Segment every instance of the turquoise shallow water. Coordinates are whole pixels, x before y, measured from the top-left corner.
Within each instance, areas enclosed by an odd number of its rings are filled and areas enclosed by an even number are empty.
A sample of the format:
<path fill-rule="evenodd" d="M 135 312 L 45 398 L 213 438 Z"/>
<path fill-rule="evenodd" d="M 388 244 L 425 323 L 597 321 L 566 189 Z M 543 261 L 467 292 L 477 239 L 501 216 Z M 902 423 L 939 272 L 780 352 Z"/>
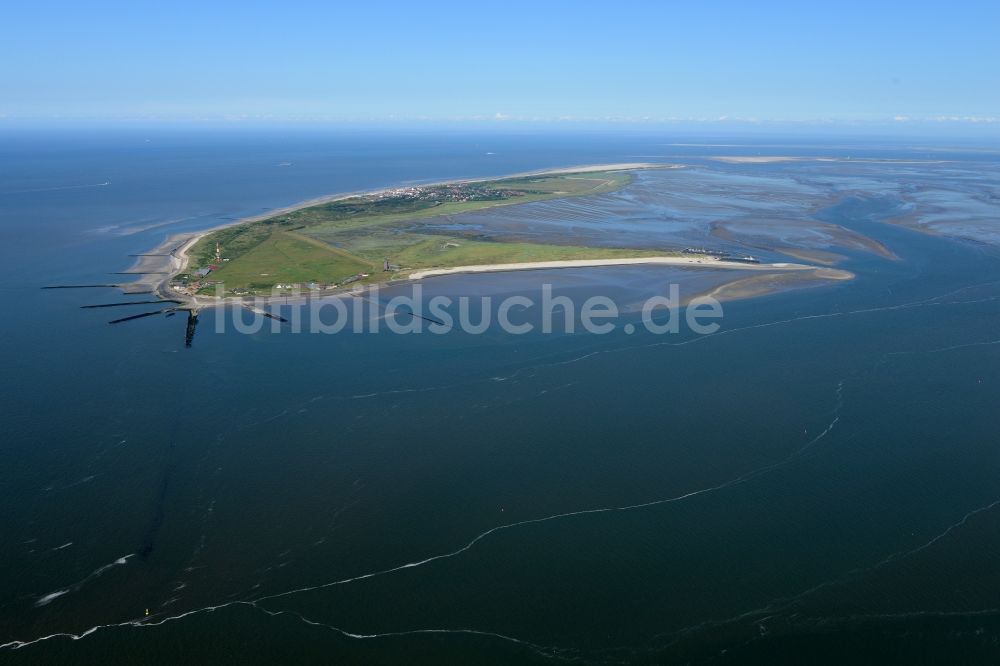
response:
<path fill-rule="evenodd" d="M 897 262 L 860 252 L 845 252 L 856 281 L 729 304 L 719 335 L 508 335 L 494 328 L 483 335 L 319 335 L 214 333 L 216 313 L 204 313 L 193 348 L 183 348 L 184 320 L 151 318 L 109 328 L 107 311 L 78 309 L 82 304 L 119 300 L 115 291 L 36 291 L 43 284 L 103 282 L 166 235 L 325 193 L 582 163 L 679 158 L 663 137 L 532 137 L 120 134 L 4 138 L 0 190 L 4 293 L 10 312 L 3 353 L 0 545 L 0 643 L 70 633 L 2 653 L 4 661 L 334 660 L 349 663 L 445 663 L 761 661 L 798 657 L 835 662 L 862 653 L 879 662 L 952 657 L 981 660 L 995 656 L 1000 459 L 996 446 L 999 252 L 991 245 L 921 234 L 883 221 L 899 209 L 896 195 L 849 190 L 817 217 L 878 239 L 900 256 Z M 568 294 L 609 291 L 621 302 L 637 301 L 677 278 L 674 270 L 613 269 L 525 274 L 428 280 L 425 294 L 529 294 L 545 279 Z M 971 170 L 993 179 L 996 164 L 979 155 Z M 870 145 L 872 156 L 900 156 L 900 147 Z M 782 147 L 811 154 L 839 149 Z"/>

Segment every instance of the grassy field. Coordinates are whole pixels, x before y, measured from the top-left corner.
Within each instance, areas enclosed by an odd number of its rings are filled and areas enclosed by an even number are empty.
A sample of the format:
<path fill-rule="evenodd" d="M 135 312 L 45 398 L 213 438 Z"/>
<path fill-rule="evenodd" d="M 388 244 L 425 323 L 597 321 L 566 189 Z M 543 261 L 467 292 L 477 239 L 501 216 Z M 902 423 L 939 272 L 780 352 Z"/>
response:
<path fill-rule="evenodd" d="M 239 288 L 268 290 L 273 284 L 318 282 L 324 284 L 337 283 L 350 276 L 362 272 L 370 272 L 374 269 L 373 265 L 349 254 L 319 242 L 290 232 L 276 231 L 238 260 L 227 262 L 211 274 L 212 281 L 224 281 L 227 290 Z"/>
<path fill-rule="evenodd" d="M 487 264 L 493 264 L 580 259 L 597 259 L 663 255 L 658 251 L 612 248 L 595 248 L 579 246 L 551 245 L 527 243 L 470 241 L 466 239 L 450 239 L 432 236 L 406 247 L 395 255 L 400 265 L 412 269 Z"/>
<path fill-rule="evenodd" d="M 627 172 L 592 172 L 544 175 L 421 188 L 420 198 L 404 195 L 351 197 L 216 231 L 204 237 L 191 251 L 191 269 L 215 263 L 215 247 L 218 242 L 227 261 L 211 274 L 210 281 L 224 281 L 227 291 L 236 288 L 262 292 L 279 283 L 338 283 L 348 276 L 362 272 L 372 273 L 366 283 L 403 276 L 410 269 L 478 264 L 655 255 L 663 252 L 524 243 L 495 242 L 408 232 L 405 222 L 520 203 L 609 192 L 625 186 L 631 178 Z M 402 273 L 386 273 L 381 270 L 384 256 L 403 269 Z"/>
<path fill-rule="evenodd" d="M 392 230 L 372 229 L 324 236 L 320 240 L 381 268 L 384 257 L 404 269 L 455 266 L 476 263 L 495 263 L 556 260 L 586 258 L 607 258 L 629 256 L 653 256 L 665 254 L 659 250 L 624 249 L 527 242 L 514 240 L 497 241 L 483 238 L 431 233 L 403 232 Z M 578 256 L 585 251 L 587 256 Z"/>

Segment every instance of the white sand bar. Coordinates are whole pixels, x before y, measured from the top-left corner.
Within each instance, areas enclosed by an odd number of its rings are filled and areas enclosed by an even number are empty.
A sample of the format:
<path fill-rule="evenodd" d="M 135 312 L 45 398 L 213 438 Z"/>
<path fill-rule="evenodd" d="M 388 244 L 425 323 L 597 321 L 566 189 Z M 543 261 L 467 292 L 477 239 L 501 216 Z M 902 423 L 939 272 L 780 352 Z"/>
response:
<path fill-rule="evenodd" d="M 816 266 L 793 263 L 751 263 L 728 261 L 704 257 L 653 256 L 630 258 L 590 259 L 476 265 L 420 270 L 410 273 L 409 278 L 415 280 L 434 276 L 459 274 L 550 269 L 630 265 L 670 265 L 716 269 L 730 269 L 764 271 L 786 271 L 815 270 Z"/>

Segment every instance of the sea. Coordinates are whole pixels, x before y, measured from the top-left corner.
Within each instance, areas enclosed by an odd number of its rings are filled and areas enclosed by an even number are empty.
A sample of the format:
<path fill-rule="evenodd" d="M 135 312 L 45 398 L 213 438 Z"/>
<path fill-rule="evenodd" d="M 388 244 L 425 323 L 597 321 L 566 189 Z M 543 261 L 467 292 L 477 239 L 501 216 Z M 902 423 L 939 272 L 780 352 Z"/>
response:
<path fill-rule="evenodd" d="M 0 287 L 5 305 L 0 370 L 0 663 L 618 664 L 623 663 L 996 663 L 1000 655 L 1000 434 L 1000 248 L 989 240 L 915 231 L 890 219 L 898 211 L 887 197 L 844 196 L 818 210 L 818 219 L 877 239 L 898 258 L 847 251 L 840 266 L 856 279 L 725 303 L 721 328 L 713 335 L 567 331 L 513 335 L 493 323 L 483 334 L 299 333 L 270 325 L 251 335 L 218 323 L 223 311 L 203 310 L 191 347 L 185 345 L 186 316 L 157 315 L 110 326 L 109 320 L 160 306 L 81 307 L 151 299 L 106 287 L 42 290 L 45 286 L 118 284 L 136 258 L 175 234 L 200 230 L 321 195 L 587 164 L 631 162 L 696 163 L 713 155 L 942 160 L 995 179 L 1000 151 L 971 143 L 806 137 L 692 137 L 658 133 L 275 129 L 134 129 L 5 131 L 0 137 Z M 533 294 L 541 280 L 576 294 L 611 293 L 630 303 L 662 290 L 678 270 L 629 267 L 434 278 L 424 294 Z"/>

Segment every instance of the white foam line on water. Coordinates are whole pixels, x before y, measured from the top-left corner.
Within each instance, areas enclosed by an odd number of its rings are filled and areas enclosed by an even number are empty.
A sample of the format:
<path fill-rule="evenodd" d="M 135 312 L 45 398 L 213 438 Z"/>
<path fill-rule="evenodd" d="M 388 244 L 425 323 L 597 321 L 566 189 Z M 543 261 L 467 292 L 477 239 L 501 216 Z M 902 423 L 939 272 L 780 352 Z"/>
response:
<path fill-rule="evenodd" d="M 958 344 L 945 347 L 922 350 L 910 350 L 891 352 L 886 354 L 887 357 L 892 356 L 912 355 L 923 354 L 932 354 L 945 352 L 968 348 L 987 346 L 991 346 L 1000 344 L 1000 339 L 984 341 Z"/>
<path fill-rule="evenodd" d="M 39 607 L 47 605 L 57 598 L 69 593 L 75 592 L 88 582 L 100 576 L 108 570 L 114 567 L 125 565 L 134 554 L 129 554 L 118 558 L 110 563 L 97 568 L 84 578 L 76 583 L 58 591 L 44 595 L 35 601 L 35 606 Z"/>
<path fill-rule="evenodd" d="M 295 611 L 274 611 L 259 607 L 255 602 L 247 602 L 254 608 L 267 615 L 274 617 L 289 615 L 308 625 L 328 629 L 350 639 L 366 640 L 399 637 L 442 634 L 449 635 L 468 635 L 495 638 L 521 646 L 529 648 L 538 654 L 547 657 L 559 657 L 551 653 L 564 649 L 538 645 L 522 639 L 499 633 L 471 628 L 429 628 L 365 634 L 351 632 L 336 626 L 312 620 Z"/>
<path fill-rule="evenodd" d="M 97 475 L 89 475 L 78 480 L 56 488 L 54 485 L 48 487 L 44 490 L 54 490 L 58 491 L 70 489 L 93 481 Z"/>
<path fill-rule="evenodd" d="M 967 513 L 957 522 L 950 525 L 943 531 L 925 543 L 917 547 L 899 554 L 891 555 L 872 567 L 873 570 L 890 563 L 898 559 L 902 559 L 913 555 L 922 551 L 932 546 L 936 543 L 945 538 L 953 531 L 965 525 L 970 518 L 981 513 L 991 510 L 1000 504 L 1000 498 L 990 503 L 981 507 L 972 510 Z"/>
<path fill-rule="evenodd" d="M 0 194 L 17 194 L 43 192 L 57 191 L 78 189 L 102 187 L 111 185 L 111 181 L 110 180 L 100 183 L 99 183 L 59 186 L 40 188 L 18 190 L 2 192 Z"/>
<path fill-rule="evenodd" d="M 44 595 L 35 602 L 35 606 L 38 607 L 46 605 L 57 598 L 66 594 L 71 590 L 68 589 L 63 589 L 55 592 Z"/>
<path fill-rule="evenodd" d="M 494 377 L 493 380 L 500 381 L 511 379 L 528 370 L 574 364 L 600 355 L 625 352 L 658 347 L 679 347 L 738 333 L 807 321 L 910 309 L 921 307 L 931 307 L 974 304 L 998 300 L 1000 296 L 994 296 L 966 301 L 940 302 L 938 300 L 952 294 L 944 294 L 927 299 L 898 305 L 854 310 L 803 316 L 728 329 L 678 342 L 663 341 L 641 345 L 620 347 L 612 349 L 594 350 L 573 358 L 518 369 L 509 375 L 502 377 Z M 961 289 L 951 293 L 958 293 Z"/>
<path fill-rule="evenodd" d="M 232 601 L 189 611 L 155 620 L 132 620 L 116 623 L 97 625 L 77 634 L 66 632 L 59 632 L 28 641 L 11 641 L 0 645 L 0 649 L 19 649 L 54 639 L 61 638 L 77 641 L 88 637 L 101 630 L 119 628 L 152 628 L 200 614 L 209 613 L 232 607 L 241 606 L 255 609 L 271 617 L 291 616 L 306 624 L 331 630 L 347 638 L 358 640 L 368 640 L 421 635 L 471 635 L 498 639 L 529 648 L 542 656 L 553 658 L 560 658 L 555 653 L 563 648 L 541 646 L 531 642 L 495 632 L 470 628 L 429 628 L 365 634 L 353 632 L 331 625 L 312 620 L 294 611 L 274 611 L 258 606 L 259 601 Z"/>
<path fill-rule="evenodd" d="M 170 616 L 157 621 L 130 620 L 118 623 L 102 624 L 91 627 L 78 634 L 67 632 L 58 632 L 27 641 L 15 640 L 0 644 L 0 649 L 19 649 L 54 639 L 64 638 L 76 641 L 81 640 L 103 629 L 134 627 L 148 627 L 159 626 L 168 622 L 182 619 L 192 615 L 210 612 L 219 609 L 235 605 L 253 605 L 249 602 L 229 602 L 216 606 L 210 606 L 192 610 L 174 616 Z"/>
<path fill-rule="evenodd" d="M 436 561 L 455 557 L 469 550 L 482 540 L 495 533 L 523 526 L 542 523 L 576 516 L 627 511 L 677 502 L 738 485 L 790 462 L 830 432 L 839 421 L 838 414 L 823 432 L 783 460 L 747 473 L 724 483 L 668 498 L 626 506 L 599 508 L 564 513 L 497 526 L 478 535 L 459 549 L 390 568 L 318 585 L 299 588 L 259 598 L 253 601 L 232 601 L 189 611 L 154 622 L 135 620 L 106 625 L 98 625 L 79 634 L 57 633 L 26 641 L 15 640 L 0 645 L 0 649 L 17 649 L 58 637 L 79 640 L 103 628 L 138 626 L 154 626 L 195 614 L 213 611 L 237 604 L 256 606 L 259 602 L 347 584 L 423 566 Z M 579 357 L 545 365 L 531 366 L 535 368 L 570 364 L 601 354 L 661 346 L 682 346 L 724 335 L 804 321 L 891 311 L 930 306 L 973 304 L 997 300 L 1000 296 L 964 301 L 941 303 L 940 299 L 968 288 L 963 288 L 947 294 L 899 305 L 805 316 L 731 329 L 677 343 L 661 342 L 643 346 L 593 351 Z M 774 603 L 790 603 L 823 587 L 834 584 L 863 570 L 853 570 L 841 578 L 823 583 L 786 600 L 780 600 L 760 609 L 756 609 L 731 619 L 738 619 L 771 609 Z M 1000 504 L 998 501 L 969 513 L 958 523 L 952 526 L 920 548 L 898 556 L 904 557 L 930 545 L 964 522 L 974 514 Z M 519 369 L 507 377 L 492 377 L 490 381 L 502 381 L 512 378 L 525 369 Z M 392 392 L 397 393 L 416 391 L 421 389 L 401 389 Z M 842 381 L 837 390 L 839 400 L 843 388 Z M 884 562 L 875 565 L 866 571 L 882 566 Z"/>
<path fill-rule="evenodd" d="M 381 396 L 428 392 L 447 389 L 459 386 L 461 384 L 453 384 L 450 385 L 420 388 L 393 389 L 362 394 L 354 394 L 341 399 L 357 400 L 368 399 Z"/>
<path fill-rule="evenodd" d="M 82 639 L 101 629 L 111 628 L 156 626 L 196 614 L 211 612 L 233 606 L 246 605 L 271 614 L 278 612 L 261 608 L 259 604 L 266 601 L 279 599 L 298 594 L 332 588 L 424 566 L 431 563 L 460 556 L 491 535 L 524 526 L 540 524 L 572 517 L 630 511 L 684 501 L 688 499 L 737 486 L 798 459 L 803 452 L 828 433 L 840 418 L 836 415 L 834 421 L 819 435 L 777 462 L 752 470 L 725 482 L 672 497 L 624 506 L 595 508 L 563 513 L 496 526 L 479 534 L 459 548 L 448 552 L 413 561 L 393 567 L 316 585 L 303 587 L 259 597 L 253 600 L 235 600 L 188 611 L 154 621 L 133 620 L 117 623 L 95 626 L 79 634 L 61 632 L 26 641 L 15 640 L 0 645 L 0 649 L 18 649 L 54 638 Z M 336 628 L 347 637 L 359 638 L 373 638 L 422 633 L 455 633 L 459 630 L 415 630 L 404 632 L 376 634 L 353 634 Z M 836 412 L 840 409 L 843 384 L 842 380 L 837 387 L 836 393 L 838 401 Z M 460 630 L 466 633 L 475 632 L 521 642 L 506 636 L 473 630 Z"/>
<path fill-rule="evenodd" d="M 821 620 L 824 624 L 850 622 L 861 622 L 875 620 L 887 620 L 926 617 L 938 619 L 960 617 L 966 618 L 981 617 L 1000 613 L 1000 608 L 969 611 L 918 611 L 895 613 L 873 614 L 853 614 L 845 616 L 823 616 L 816 618 L 808 618 L 812 621 Z M 774 616 L 769 616 L 757 620 L 758 634 L 736 646 L 727 649 L 731 650 L 742 648 L 758 641 L 767 636 L 765 622 Z"/>
<path fill-rule="evenodd" d="M 949 525 L 929 540 L 918 546 L 893 553 L 872 565 L 865 567 L 858 567 L 849 571 L 838 578 L 823 582 L 782 601 L 784 607 L 814 592 L 827 587 L 845 582 L 854 578 L 870 574 L 878 569 L 916 554 L 932 546 L 948 536 L 955 530 L 965 525 L 968 520 L 974 516 L 1000 506 L 1000 498 L 982 506 L 971 510 L 965 514 L 957 521 Z M 773 603 L 761 610 L 767 610 L 774 607 Z"/>
<path fill-rule="evenodd" d="M 515 378 L 527 371 L 573 364 L 602 355 L 665 346 L 684 346 L 727 335 L 758 329 L 790 324 L 805 321 L 926 307 L 973 304 L 998 300 L 1000 296 L 993 296 L 980 299 L 942 303 L 939 300 L 971 289 L 1000 283 L 996 281 L 963 287 L 949 292 L 917 301 L 897 305 L 810 315 L 728 329 L 678 342 L 663 341 L 642 345 L 593 350 L 572 358 L 546 363 L 539 363 L 516 369 L 508 375 L 491 376 L 488 381 L 501 382 Z M 429 387 L 392 389 L 344 396 L 330 396 L 331 399 L 349 400 L 370 399 L 391 395 L 412 394 L 444 390 L 481 382 L 485 380 L 470 380 L 463 382 Z M 381 303 L 362 295 L 356 295 L 361 299 L 367 301 L 378 308 L 384 307 Z M 284 415 L 279 413 L 274 419 Z M 548 356 L 557 356 L 558 352 Z"/>
<path fill-rule="evenodd" d="M 875 564 L 865 567 L 857 567 L 834 579 L 822 582 L 792 596 L 774 600 L 766 605 L 723 620 L 708 621 L 662 635 L 680 636 L 709 626 L 719 626 L 751 617 L 760 613 L 780 611 L 788 607 L 795 602 L 821 589 L 848 581 L 855 577 L 867 575 L 882 567 L 911 556 L 932 546 L 966 523 L 973 516 L 1000 506 L 1000 498 L 988 504 L 970 511 L 959 520 L 949 525 L 941 532 L 926 542 L 914 548 L 890 554 Z M 929 350 L 917 350 L 890 352 L 883 355 L 883 359 L 891 356 L 900 355 L 944 352 L 964 348 L 1000 344 L 1000 340 L 961 344 Z M 838 385 L 836 415 L 830 425 L 813 440 L 801 449 L 800 453 L 811 447 L 813 443 L 824 437 L 840 420 L 839 413 L 843 403 L 842 397 L 844 385 L 842 380 Z M 995 300 L 999 297 L 990 297 L 982 299 L 952 303 L 946 303 L 943 305 L 977 303 Z M 936 298 L 943 298 L 973 287 L 967 287 Z M 909 305 L 916 306 L 923 302 Z"/>
<path fill-rule="evenodd" d="M 803 453 L 832 431 L 839 421 L 840 417 L 836 415 L 827 427 L 805 445 L 798 453 Z"/>
<path fill-rule="evenodd" d="M 846 616 L 842 618 L 835 617 L 830 619 L 862 620 L 871 619 L 898 619 L 920 617 L 949 618 L 956 617 L 973 617 L 1000 614 L 1000 608 L 988 608 L 984 609 L 965 611 L 915 611 L 892 613 L 864 614 L 854 614 Z"/>
<path fill-rule="evenodd" d="M 945 529 L 917 547 L 896 552 L 869 566 L 854 568 L 833 579 L 822 582 L 792 596 L 776 599 L 761 607 L 753 609 L 732 617 L 720 620 L 710 620 L 659 636 L 674 636 L 679 637 L 669 644 L 675 644 L 682 636 L 707 627 L 717 627 L 735 622 L 763 613 L 776 613 L 787 609 L 796 602 L 822 589 L 847 582 L 869 574 L 881 568 L 909 557 L 931 547 L 965 524 L 971 517 L 1000 506 L 1000 498 L 990 503 L 967 512 L 961 519 L 949 525 Z"/>
<path fill-rule="evenodd" d="M 804 453 L 814 445 L 829 434 L 840 421 L 840 415 L 843 405 L 843 392 L 845 380 L 839 381 L 835 392 L 836 402 L 831 422 L 817 435 L 803 446 L 795 455 L 800 455 Z"/>
<path fill-rule="evenodd" d="M 992 281 L 965 286 L 935 297 L 932 297 L 926 300 L 932 301 L 953 296 L 959 293 L 983 287 L 989 287 L 997 285 L 1000 285 L 1000 280 Z"/>
<path fill-rule="evenodd" d="M 496 526 L 481 533 L 456 550 L 418 560 L 394 567 L 313 586 L 308 586 L 257 598 L 255 602 L 277 599 L 305 592 L 314 591 L 352 583 L 426 565 L 439 560 L 449 559 L 467 552 L 482 540 L 494 534 L 519 527 L 579 516 L 630 511 L 678 502 L 702 495 L 726 489 L 743 483 L 798 459 L 802 453 L 828 434 L 840 420 L 839 412 L 842 405 L 842 393 L 844 381 L 839 381 L 836 391 L 837 404 L 833 421 L 818 435 L 804 445 L 777 462 L 755 469 L 722 483 L 675 496 L 628 505 L 612 507 L 602 507 L 563 513 Z"/>
<path fill-rule="evenodd" d="M 619 353 L 665 346 L 671 347 L 684 346 L 718 337 L 757 329 L 789 324 L 803 321 L 899 310 L 911 308 L 973 304 L 998 300 L 1000 296 L 993 296 L 981 299 L 940 303 L 939 300 L 970 289 L 995 283 L 985 283 L 981 285 L 973 285 L 919 301 L 879 308 L 870 308 L 805 316 L 728 329 L 715 333 L 677 342 L 663 341 L 642 345 L 593 350 L 572 358 L 546 363 L 537 363 L 513 370 L 510 374 L 492 376 L 487 379 L 475 379 L 435 386 L 416 388 L 398 388 L 359 394 L 327 396 L 331 400 L 365 400 L 397 395 L 415 394 L 446 390 L 489 381 L 498 383 L 513 379 L 526 372 L 539 369 L 573 364 L 605 354 Z M 256 425 L 288 415 L 288 409 L 267 419 L 249 425 Z M 326 396 L 313 397 L 309 402 L 313 402 Z M 535 360 L 558 355 L 554 353 Z M 987 343 L 973 343 L 977 345 Z"/>

